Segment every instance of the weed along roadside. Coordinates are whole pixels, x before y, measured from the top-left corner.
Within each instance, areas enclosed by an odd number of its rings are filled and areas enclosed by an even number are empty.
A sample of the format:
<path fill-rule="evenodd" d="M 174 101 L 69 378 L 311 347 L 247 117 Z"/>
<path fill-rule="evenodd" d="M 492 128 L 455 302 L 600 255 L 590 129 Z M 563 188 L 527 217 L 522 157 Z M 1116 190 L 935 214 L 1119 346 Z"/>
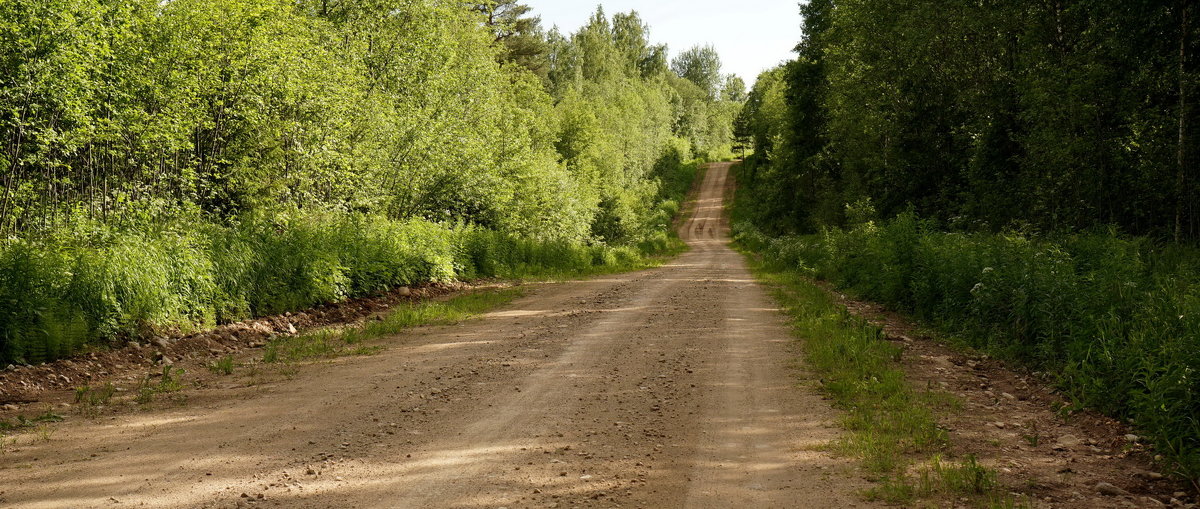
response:
<path fill-rule="evenodd" d="M 848 434 L 832 446 L 836 451 L 859 458 L 867 475 L 879 484 L 863 494 L 869 499 L 906 506 L 938 500 L 953 500 L 983 507 L 1030 507 L 1025 496 L 1014 496 L 997 483 L 994 469 L 981 466 L 973 455 L 957 460 L 946 460 L 941 455 L 948 443 L 947 431 L 938 425 L 938 418 L 947 412 L 962 411 L 961 402 L 941 391 L 920 390 L 912 386 L 899 362 L 901 348 L 880 339 L 880 329 L 851 314 L 827 292 L 795 272 L 771 269 L 751 253 L 746 253 L 755 276 L 770 288 L 773 296 L 787 315 L 802 346 L 805 362 L 819 375 L 818 388 L 829 396 L 845 414 L 841 421 Z"/>
<path fill-rule="evenodd" d="M 745 250 L 756 277 L 770 287 L 781 308 L 791 319 L 806 362 L 820 376 L 815 385 L 845 412 L 841 423 L 849 433 L 832 450 L 860 459 L 863 473 L 877 484 L 862 494 L 867 498 L 910 507 L 949 502 L 974 507 L 1154 507 L 1166 505 L 1188 506 L 1189 484 L 1168 479 L 1155 464 L 1154 451 L 1124 423 L 1091 411 L 1074 410 L 1048 382 L 982 354 L 944 343 L 937 334 L 875 304 L 855 301 L 800 272 Z"/>
<path fill-rule="evenodd" d="M 888 243 L 891 238 L 903 238 L 889 229 L 905 227 L 889 224 L 876 231 L 869 224 L 852 231 L 831 230 L 820 236 L 770 238 L 746 223 L 735 225 L 735 244 L 749 260 L 757 278 L 770 286 L 783 311 L 790 317 L 807 362 L 820 376 L 818 387 L 844 411 L 843 424 L 849 434 L 833 448 L 861 460 L 863 472 L 877 484 L 863 496 L 908 507 L 951 502 L 980 507 L 1148 507 L 1164 505 L 1188 506 L 1193 496 L 1188 482 L 1166 478 L 1171 461 L 1126 423 L 1071 404 L 1071 393 L 1055 390 L 1055 379 L 975 350 L 968 331 L 952 335 L 942 324 L 916 325 L 914 320 L 883 305 L 854 299 L 855 294 L 879 297 L 878 288 L 886 288 L 890 260 L 902 259 L 902 248 Z M 814 277 L 830 273 L 858 282 L 819 282 Z M 732 211 L 736 218 L 748 201 L 740 195 Z M 835 245 L 842 258 L 830 257 Z M 877 250 L 896 250 L 883 256 Z"/>
<path fill-rule="evenodd" d="M 706 173 L 692 217 L 678 226 L 691 248 L 656 268 L 545 284 L 529 283 L 395 306 L 354 326 L 308 331 L 232 356 L 227 351 L 186 367 L 185 376 L 156 369 L 148 385 L 152 399 L 139 405 L 128 391 L 95 387 L 96 419 L 68 417 L 49 441 L 36 441 L 33 427 L 5 452 L 0 469 L 12 483 L 0 496 L 12 506 L 101 506 L 117 504 L 179 507 L 245 504 L 293 507 L 469 507 L 574 506 L 671 507 L 708 506 L 787 507 L 795 500 L 813 500 L 818 507 L 879 506 L 861 501 L 855 491 L 868 484 L 852 472 L 854 463 L 818 448 L 836 436 L 836 413 L 817 393 L 792 391 L 786 327 L 761 286 L 753 284 L 740 256 L 725 245 L 727 231 L 718 206 L 728 164 L 713 164 Z M 169 390 L 175 378 L 189 385 L 180 392 Z M 394 334 L 400 326 L 426 324 Z"/>
<path fill-rule="evenodd" d="M 490 278 L 430 283 L 395 289 L 382 294 L 322 304 L 312 308 L 223 325 L 207 331 L 180 331 L 173 337 L 158 331 L 156 339 L 138 338 L 121 347 L 85 347 L 82 354 L 40 365 L 14 366 L 0 372 L 0 433 L 10 446 L 74 415 L 93 418 L 129 410 L 186 405 L 192 393 L 261 385 L 293 378 L 306 366 L 342 358 L 376 354 L 389 345 L 383 338 L 417 326 L 454 324 L 475 317 L 525 294 L 530 286 L 615 274 L 658 266 L 687 249 L 673 229 L 679 220 L 671 216 L 686 213 L 682 206 L 700 169 L 698 161 L 676 165 L 677 177 L 665 182 L 657 232 L 632 248 L 523 240 L 489 231 L 465 230 L 458 240 L 447 244 L 454 252 L 453 270 L 464 276 Z M 394 264 L 411 263 L 406 257 L 379 261 Z"/>
<path fill-rule="evenodd" d="M 41 365 L 10 369 L 0 374 L 4 412 L 14 423 L 31 422 L 30 408 L 40 408 L 63 399 L 62 395 L 74 390 L 74 399 L 69 402 L 91 417 L 97 410 L 127 402 L 148 403 L 160 395 L 179 402 L 186 399 L 185 387 L 203 388 L 207 382 L 198 379 L 206 372 L 217 376 L 245 375 L 251 384 L 294 374 L 298 363 L 348 356 L 369 355 L 387 346 L 373 341 L 417 326 L 455 323 L 482 314 L 525 293 L 528 286 L 656 267 L 685 248 L 677 236 L 671 234 L 653 248 L 662 251 L 634 256 L 597 256 L 595 262 L 578 262 L 526 264 L 504 269 L 522 277 L 516 280 L 479 280 L 474 283 L 435 284 L 415 289 L 404 287 L 381 296 L 328 304 L 313 309 L 227 325 L 208 332 L 193 333 L 174 339 L 161 338 L 152 344 L 135 344 L 111 350 L 96 350 L 78 357 Z M 56 407 L 43 414 L 62 420 Z M 27 428 L 4 420 L 7 430 Z M 151 372 L 140 379 L 131 374 Z M 121 384 L 135 378 L 136 385 Z"/>

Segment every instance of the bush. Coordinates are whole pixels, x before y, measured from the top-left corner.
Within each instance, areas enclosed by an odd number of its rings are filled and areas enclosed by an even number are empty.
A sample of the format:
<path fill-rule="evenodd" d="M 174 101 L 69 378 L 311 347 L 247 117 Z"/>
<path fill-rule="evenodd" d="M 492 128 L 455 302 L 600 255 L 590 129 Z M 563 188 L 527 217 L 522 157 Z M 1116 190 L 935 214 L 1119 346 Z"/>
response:
<path fill-rule="evenodd" d="M 367 214 L 295 213 L 249 216 L 229 227 L 180 224 L 158 231 L 104 231 L 91 235 L 60 235 L 37 241 L 14 241 L 0 248 L 0 362 L 37 363 L 76 353 L 84 344 L 148 336 L 171 328 L 193 329 L 250 317 L 300 310 L 321 303 L 374 294 L 402 286 L 462 279 L 576 274 L 636 267 L 646 256 L 667 252 L 676 246 L 663 230 L 640 243 L 638 248 L 587 244 L 562 240 L 534 240 L 472 226 L 449 226 L 418 219 L 398 221 Z"/>
<path fill-rule="evenodd" d="M 1077 402 L 1133 422 L 1174 462 L 1180 473 L 1192 478 L 1200 477 L 1200 382 L 1194 373 L 1200 368 L 1200 273 L 1194 261 L 1200 253 L 1180 247 L 1161 247 L 1144 238 L 1123 238 L 1110 231 L 1045 237 L 1020 234 L 946 233 L 908 213 L 896 218 L 879 224 L 869 221 L 844 229 L 829 229 L 819 235 L 768 238 L 748 223 L 735 224 L 736 239 L 744 246 L 764 254 L 767 262 L 823 278 L 852 293 L 911 313 L 970 345 L 1057 375 L 1060 388 Z"/>

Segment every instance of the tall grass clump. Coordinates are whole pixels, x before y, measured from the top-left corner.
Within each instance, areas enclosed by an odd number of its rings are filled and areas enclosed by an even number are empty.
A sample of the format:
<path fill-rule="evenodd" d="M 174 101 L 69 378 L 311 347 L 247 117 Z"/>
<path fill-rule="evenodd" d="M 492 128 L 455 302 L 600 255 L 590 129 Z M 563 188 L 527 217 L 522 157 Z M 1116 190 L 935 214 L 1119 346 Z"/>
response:
<path fill-rule="evenodd" d="M 313 305 L 380 293 L 398 287 L 459 279 L 564 276 L 637 268 L 650 256 L 678 249 L 680 242 L 666 233 L 667 220 L 645 227 L 646 231 L 634 245 L 610 245 L 565 240 L 525 238 L 472 225 L 440 224 L 421 219 L 395 220 L 379 215 L 337 212 L 261 211 L 224 224 L 180 221 L 151 229 L 100 227 L 84 232 L 84 227 L 34 240 L 16 240 L 0 245 L 0 363 L 38 363 L 69 355 L 89 344 L 102 344 L 151 336 L 172 329 L 194 329 L 251 317 L 304 309 Z M 664 198 L 658 205 L 673 214 L 679 208 Z M 679 178 L 694 175 L 694 166 Z"/>
<path fill-rule="evenodd" d="M 1131 422 L 1150 438 L 1178 473 L 1193 480 L 1200 477 L 1200 330 L 1200 252 L 1192 248 L 1162 245 L 1145 238 L 1130 238 L 1106 231 L 1047 236 L 1010 232 L 1001 234 L 946 232 L 910 213 L 883 222 L 863 220 L 850 227 L 828 229 L 817 235 L 769 238 L 747 223 L 737 224 L 737 239 L 762 254 L 772 265 L 797 268 L 857 295 L 909 313 L 971 347 L 982 349 L 1056 376 L 1059 387 L 1076 402 Z"/>
<path fill-rule="evenodd" d="M 71 260 L 69 254 L 60 249 L 44 250 L 28 242 L 15 242 L 0 251 L 0 358 L 8 362 L 29 360 L 34 362 L 67 354 L 81 346 L 87 340 L 82 314 L 59 301 L 55 290 L 66 286 L 70 279 Z"/>

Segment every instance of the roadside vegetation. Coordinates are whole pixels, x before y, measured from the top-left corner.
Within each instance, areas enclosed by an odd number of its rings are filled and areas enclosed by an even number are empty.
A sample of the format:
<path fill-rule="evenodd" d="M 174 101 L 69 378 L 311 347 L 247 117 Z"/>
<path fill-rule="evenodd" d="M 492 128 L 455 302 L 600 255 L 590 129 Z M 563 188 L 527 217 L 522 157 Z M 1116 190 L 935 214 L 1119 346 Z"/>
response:
<path fill-rule="evenodd" d="M 935 223 L 906 214 L 881 223 L 870 221 L 843 228 L 830 228 L 816 235 L 767 237 L 744 221 L 735 228 L 738 241 L 798 274 L 826 280 L 860 298 L 878 301 L 935 327 L 956 343 L 1020 363 L 1051 378 L 1076 407 L 1091 407 L 1129 421 L 1153 442 L 1168 467 L 1192 479 L 1200 473 L 1200 428 L 1195 427 L 1200 405 L 1193 374 L 1200 361 L 1200 254 L 1189 248 L 1159 246 L 1143 238 L 1122 238 L 1108 234 L 1045 236 L 1024 234 L 950 233 L 938 229 Z"/>
<path fill-rule="evenodd" d="M 801 6 L 806 22 L 795 60 L 760 75 L 736 123 L 738 137 L 755 151 L 737 171 L 738 191 L 734 232 L 738 242 L 780 271 L 828 281 L 837 288 L 906 313 L 960 344 L 1019 363 L 1052 379 L 1075 408 L 1090 407 L 1129 422 L 1154 444 L 1161 467 L 1195 483 L 1200 479 L 1200 251 L 1200 179 L 1196 176 L 1195 105 L 1199 38 L 1195 6 L 1187 2 L 944 4 L 923 1 L 903 5 L 879 0 L 822 0 Z"/>
<path fill-rule="evenodd" d="M 0 179 L 0 365 L 49 361 L 87 348 L 299 309 L 428 282 L 579 274 L 635 266 L 647 257 L 680 249 L 669 228 L 701 160 L 730 157 L 733 124 L 746 92 L 742 80 L 721 74 L 715 50 L 699 46 L 668 63 L 665 46 L 652 44 L 647 27 L 634 11 L 609 17 L 601 11 L 573 35 L 544 30 L 529 8 L 511 0 L 475 4 L 430 0 L 394 4 L 302 1 L 133 1 L 114 4 L 84 0 L 0 1 Z"/>
<path fill-rule="evenodd" d="M 865 494 L 869 499 L 910 506 L 917 502 L 941 499 L 968 500 L 978 507 L 1025 507 L 1025 501 L 1016 499 L 997 483 L 995 471 L 979 464 L 973 456 L 949 461 L 941 456 L 948 445 L 948 436 L 938 424 L 939 414 L 961 410 L 961 403 L 946 393 L 919 389 L 908 381 L 900 363 L 901 349 L 883 339 L 882 329 L 852 315 L 826 290 L 813 283 L 810 271 L 758 243 L 762 238 L 742 234 L 737 245 L 747 254 L 756 277 L 770 288 L 775 299 L 790 317 L 794 332 L 800 338 L 806 364 L 818 377 L 817 388 L 831 397 L 837 407 L 845 411 L 843 423 L 849 433 L 833 446 L 836 451 L 861 459 L 864 470 L 879 484 Z"/>
<path fill-rule="evenodd" d="M 293 362 L 319 358 L 372 353 L 371 347 L 362 345 L 367 341 L 399 332 L 407 328 L 424 325 L 457 323 L 511 301 L 525 293 L 522 287 L 494 290 L 486 290 L 453 297 L 444 301 L 431 300 L 408 303 L 397 306 L 375 320 L 369 320 L 360 325 L 337 328 L 329 328 L 294 336 L 281 336 L 267 343 L 260 362 L 267 364 Z"/>

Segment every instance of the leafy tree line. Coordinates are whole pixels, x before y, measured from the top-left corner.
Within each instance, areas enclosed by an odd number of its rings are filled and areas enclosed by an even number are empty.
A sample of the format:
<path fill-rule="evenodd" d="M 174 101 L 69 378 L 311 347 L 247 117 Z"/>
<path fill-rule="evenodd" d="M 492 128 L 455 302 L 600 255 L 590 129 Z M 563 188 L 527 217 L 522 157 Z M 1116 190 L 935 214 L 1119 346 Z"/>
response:
<path fill-rule="evenodd" d="M 812 231 L 822 224 L 839 224 L 844 218 L 842 205 L 868 197 L 885 217 L 909 209 L 959 229 L 997 231 L 1008 228 L 1060 231 L 1115 225 L 1125 232 L 1179 240 L 1200 239 L 1200 178 L 1195 170 L 1197 144 L 1194 136 L 1198 38 L 1194 4 L 1169 0 L 1118 2 L 1075 0 L 1063 2 L 911 2 L 902 5 L 879 0 L 815 0 L 802 6 L 806 24 L 796 59 L 760 78 L 742 115 L 740 135 L 754 140 L 764 190 L 771 193 L 771 209 L 780 230 Z"/>
<path fill-rule="evenodd" d="M 760 75 L 735 123 L 737 137 L 754 147 L 755 155 L 739 168 L 734 237 L 776 267 L 832 282 L 836 287 L 900 310 L 943 332 L 948 340 L 1018 362 L 1050 376 L 1076 408 L 1088 406 L 1130 422 L 1153 443 L 1163 469 L 1200 484 L 1200 348 L 1200 183 L 1196 170 L 1195 97 L 1197 34 L 1192 1 L 888 2 L 877 0 L 812 0 L 801 7 L 806 22 L 795 60 Z"/>
<path fill-rule="evenodd" d="M 250 211 L 281 206 L 378 212 L 397 219 L 420 217 L 437 221 L 463 221 L 518 234 L 586 240 L 601 204 L 622 189 L 648 185 L 651 168 L 675 136 L 699 153 L 718 155 L 729 146 L 732 103 L 693 90 L 700 86 L 668 72 L 664 47 L 649 44 L 646 27 L 634 12 L 607 19 L 601 11 L 577 35 L 545 34 L 526 6 L 509 1 L 465 5 L 447 1 L 144 1 L 41 0 L 0 2 L 0 81 L 0 160 L 5 186 L 0 201 L 0 233 L 19 237 L 83 219 L 115 224 L 189 215 L 225 221 Z M 709 48 L 704 64 L 718 74 L 720 62 Z M 677 67 L 691 68 L 684 57 Z"/>
<path fill-rule="evenodd" d="M 668 248 L 667 226 L 695 169 L 693 158 L 725 157 L 732 141 L 731 120 L 739 110 L 737 82 L 714 94 L 683 75 L 702 64 L 719 75 L 719 63 L 710 47 L 679 58 L 671 72 L 663 46 L 649 43 L 648 28 L 634 12 L 608 17 L 601 10 L 577 33 L 546 32 L 527 7 L 512 0 L 465 3 L 442 0 L 180 0 L 172 1 L 0 0 L 0 269 L 0 361 L 34 362 L 68 354 L 84 343 L 107 338 L 140 336 L 171 327 L 188 328 L 303 307 L 425 281 L 623 266 L 642 255 Z"/>

